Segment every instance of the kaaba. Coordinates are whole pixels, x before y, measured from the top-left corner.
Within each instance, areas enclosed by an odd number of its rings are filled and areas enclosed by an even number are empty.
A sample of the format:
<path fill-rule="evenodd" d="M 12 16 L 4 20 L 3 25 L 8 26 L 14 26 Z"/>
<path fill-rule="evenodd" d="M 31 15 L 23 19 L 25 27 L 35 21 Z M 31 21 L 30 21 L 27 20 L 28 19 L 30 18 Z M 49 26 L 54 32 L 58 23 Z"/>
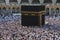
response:
<path fill-rule="evenodd" d="M 45 15 L 42 13 L 38 13 L 45 10 L 45 6 L 44 5 L 36 6 L 30 6 L 22 5 L 21 8 L 21 15 L 22 13 L 21 18 L 21 25 L 24 26 L 39 26 L 44 25 L 45 21 Z"/>

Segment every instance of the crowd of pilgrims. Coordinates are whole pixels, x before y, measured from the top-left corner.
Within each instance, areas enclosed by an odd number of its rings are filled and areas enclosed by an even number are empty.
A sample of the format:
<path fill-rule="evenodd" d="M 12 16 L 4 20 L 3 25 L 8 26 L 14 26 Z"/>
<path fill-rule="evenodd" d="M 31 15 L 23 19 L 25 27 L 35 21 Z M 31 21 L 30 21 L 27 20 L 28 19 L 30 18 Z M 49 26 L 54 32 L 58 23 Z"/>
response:
<path fill-rule="evenodd" d="M 0 17 L 0 40 L 60 40 L 60 17 L 45 17 L 48 19 L 49 23 L 44 25 L 43 24 L 43 28 L 41 27 L 42 28 L 35 26 L 22 26 L 21 23 L 21 16 L 6 16 L 4 17 Z"/>

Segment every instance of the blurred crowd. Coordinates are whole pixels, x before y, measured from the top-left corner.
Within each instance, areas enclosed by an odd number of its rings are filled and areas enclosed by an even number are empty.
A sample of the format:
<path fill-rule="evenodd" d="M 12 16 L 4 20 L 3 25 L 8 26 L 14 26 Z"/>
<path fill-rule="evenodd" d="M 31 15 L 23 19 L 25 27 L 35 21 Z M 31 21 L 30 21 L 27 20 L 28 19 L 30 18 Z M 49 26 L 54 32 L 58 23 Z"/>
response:
<path fill-rule="evenodd" d="M 0 18 L 0 40 L 60 40 L 60 32 L 58 31 L 56 31 L 58 27 L 57 26 L 56 30 L 51 27 L 55 27 L 52 25 L 48 25 L 52 23 L 49 22 L 49 24 L 44 25 L 43 28 L 42 28 L 35 26 L 36 27 L 31 26 L 27 27 L 28 26 L 22 26 L 21 23 L 21 17 L 19 16 L 7 16 L 3 18 Z M 49 20 L 50 22 L 53 18 L 50 20 Z M 57 20 L 57 19 L 56 18 L 56 20 Z"/>
<path fill-rule="evenodd" d="M 48 23 L 47 28 L 49 25 L 50 28 L 60 31 L 60 16 L 54 17 L 56 16 L 51 17 L 47 16 L 45 18 L 47 21 L 47 25 Z"/>
<path fill-rule="evenodd" d="M 51 17 L 48 18 L 50 26 L 51 25 L 56 25 L 60 26 L 60 16 L 55 17 L 55 16 Z"/>

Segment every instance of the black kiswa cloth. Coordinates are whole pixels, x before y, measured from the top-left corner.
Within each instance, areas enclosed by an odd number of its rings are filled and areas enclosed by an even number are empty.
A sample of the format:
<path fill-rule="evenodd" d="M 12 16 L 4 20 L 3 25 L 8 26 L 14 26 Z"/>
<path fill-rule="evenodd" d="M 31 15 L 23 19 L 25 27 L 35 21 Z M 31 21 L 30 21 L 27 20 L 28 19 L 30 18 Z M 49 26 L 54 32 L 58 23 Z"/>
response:
<path fill-rule="evenodd" d="M 39 24 L 38 20 L 38 16 L 30 16 L 22 15 L 22 25 L 25 26 L 38 26 L 38 22 Z"/>
<path fill-rule="evenodd" d="M 30 11 L 35 12 L 44 11 L 45 10 L 45 6 L 44 5 L 36 6 L 30 6 L 22 5 L 21 7 L 21 11 Z"/>

